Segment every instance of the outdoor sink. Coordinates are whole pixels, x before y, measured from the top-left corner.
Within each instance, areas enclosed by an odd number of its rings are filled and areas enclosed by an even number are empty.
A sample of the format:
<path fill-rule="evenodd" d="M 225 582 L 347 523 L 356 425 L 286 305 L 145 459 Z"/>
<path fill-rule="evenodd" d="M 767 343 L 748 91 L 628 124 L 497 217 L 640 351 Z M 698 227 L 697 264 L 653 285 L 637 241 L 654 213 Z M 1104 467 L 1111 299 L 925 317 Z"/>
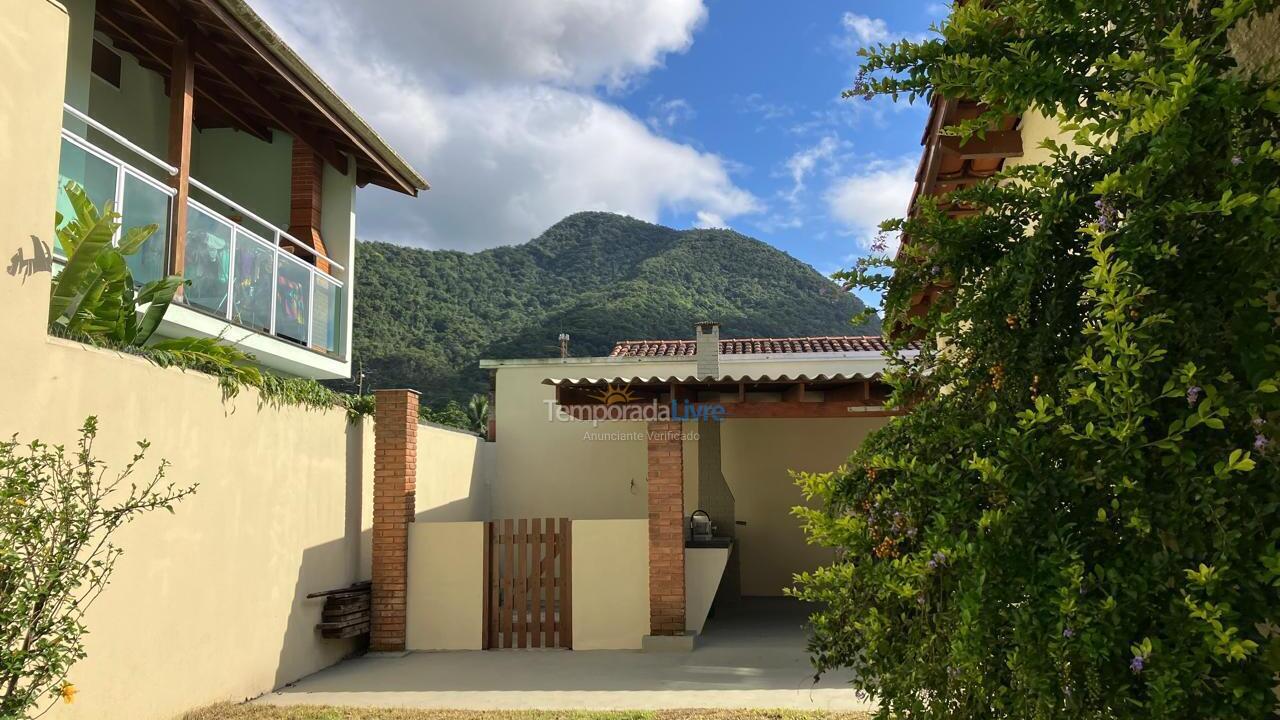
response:
<path fill-rule="evenodd" d="M 732 542 L 732 538 L 719 536 L 715 536 L 708 538 L 688 539 L 685 544 L 685 548 L 729 548 Z"/>

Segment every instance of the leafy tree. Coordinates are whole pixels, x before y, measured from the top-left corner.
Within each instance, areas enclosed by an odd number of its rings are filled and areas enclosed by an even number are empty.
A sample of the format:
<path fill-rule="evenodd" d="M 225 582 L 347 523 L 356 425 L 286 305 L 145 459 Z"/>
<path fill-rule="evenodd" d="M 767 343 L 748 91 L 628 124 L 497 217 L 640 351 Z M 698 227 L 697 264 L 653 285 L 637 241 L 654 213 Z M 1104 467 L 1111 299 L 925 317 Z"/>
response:
<path fill-rule="evenodd" d="M 435 410 L 425 405 L 420 406 L 419 417 L 422 421 L 453 428 L 470 431 L 471 423 L 467 411 L 456 401 L 451 400 L 440 409 Z"/>
<path fill-rule="evenodd" d="M 151 479 L 140 484 L 128 482 L 149 448 L 146 442 L 116 476 L 108 477 L 106 466 L 92 454 L 98 421 L 92 416 L 83 424 L 77 449 L 69 456 L 62 446 L 49 446 L 37 441 L 21 447 L 15 439 L 0 443 L 0 718 L 25 718 L 46 698 L 73 701 L 76 687 L 67 680 L 72 665 L 83 657 L 84 614 L 107 585 L 122 550 L 110 542 L 114 531 L 143 513 L 162 508 L 172 512 L 174 504 L 195 491 L 195 485 L 183 489 L 164 481 L 167 464 L 163 460 Z"/>
<path fill-rule="evenodd" d="M 1280 85 L 1242 70 L 1228 40 L 1246 16 L 1276 9 L 1276 1 L 1132 2 L 1128 0 L 977 0 L 957 6 L 936 40 L 885 45 L 868 53 L 854 94 L 974 99 L 987 104 L 987 115 L 948 132 L 972 137 L 1000 116 L 1034 110 L 1063 122 L 1078 147 L 1048 142 L 1052 158 L 1041 166 L 1022 166 L 952 198 L 986 210 L 972 218 L 950 219 L 927 197 L 911 219 L 885 224 L 909 238 L 898 257 L 861 263 L 846 279 L 885 290 L 886 317 L 902 323 L 897 349 L 913 338 L 924 341 L 918 357 L 890 360 L 894 399 L 911 411 L 871 436 L 841 471 L 799 478 L 805 493 L 824 502 L 822 510 L 799 510 L 812 541 L 842 549 L 840 561 L 799 578 L 798 595 L 827 604 L 815 617 L 811 648 L 817 668 L 851 667 L 857 687 L 877 697 L 885 718 L 1261 718 L 1276 711 L 1280 669 L 1280 146 Z M 917 318 L 907 314 L 914 295 L 941 285 L 945 299 Z"/>

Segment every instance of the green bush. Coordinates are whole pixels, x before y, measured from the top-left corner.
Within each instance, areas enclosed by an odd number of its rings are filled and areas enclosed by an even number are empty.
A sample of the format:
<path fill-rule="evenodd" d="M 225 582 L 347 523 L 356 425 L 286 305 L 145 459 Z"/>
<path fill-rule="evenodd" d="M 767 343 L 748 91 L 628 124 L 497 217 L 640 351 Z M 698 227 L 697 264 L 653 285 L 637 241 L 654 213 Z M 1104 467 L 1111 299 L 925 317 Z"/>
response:
<path fill-rule="evenodd" d="M 110 542 L 115 531 L 138 516 L 159 509 L 173 510 L 175 504 L 195 491 L 195 485 L 181 489 L 165 481 L 166 464 L 163 460 L 151 478 L 140 483 L 130 480 L 149 449 L 146 442 L 138 442 L 138 450 L 119 472 L 109 477 L 105 464 L 94 456 L 93 445 L 97 432 L 97 418 L 89 417 L 81 428 L 79 442 L 72 452 L 36 441 L 20 446 L 16 439 L 0 442 L 0 718 L 38 717 L 48 711 L 50 705 L 30 716 L 42 701 L 73 701 L 76 689 L 67 677 L 74 663 L 84 658 L 85 612 L 106 588 L 122 549 Z"/>
<path fill-rule="evenodd" d="M 800 513 L 812 541 L 841 549 L 840 561 L 798 579 L 798 595 L 827 604 L 816 616 L 811 648 L 817 668 L 852 667 L 856 686 L 880 699 L 882 718 L 1262 718 L 1276 711 L 1280 680 L 1280 233 L 1280 86 L 1238 69 L 1226 34 L 1244 15 L 1275 9 L 1276 2 L 1139 3 L 1128 0 L 1010 0 L 960 5 L 934 42 L 897 44 L 871 51 L 853 94 L 939 95 L 986 102 L 990 113 L 953 131 L 968 136 L 996 117 L 1034 109 L 1068 124 L 1082 150 L 1053 145 L 1050 163 L 1007 171 L 1004 184 L 985 183 L 953 198 L 986 209 L 981 215 L 952 220 L 927 198 L 913 218 L 884 226 L 911 238 L 897 258 L 865 261 L 846 278 L 885 290 L 886 317 L 902 325 L 895 345 L 921 339 L 919 356 L 892 362 L 893 398 L 911 411 L 874 434 L 839 472 L 799 477 L 803 489 L 825 507 Z M 943 299 L 918 318 L 906 314 L 913 297 L 930 287 L 945 287 Z"/>

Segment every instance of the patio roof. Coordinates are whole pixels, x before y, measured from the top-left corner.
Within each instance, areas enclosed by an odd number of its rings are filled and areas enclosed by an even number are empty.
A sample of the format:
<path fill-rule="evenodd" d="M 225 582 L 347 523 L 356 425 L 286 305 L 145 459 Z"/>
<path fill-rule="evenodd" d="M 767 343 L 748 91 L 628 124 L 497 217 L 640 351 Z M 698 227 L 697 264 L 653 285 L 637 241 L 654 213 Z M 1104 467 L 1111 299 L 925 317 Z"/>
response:
<path fill-rule="evenodd" d="M 595 386 L 611 384 L 646 385 L 688 385 L 745 384 L 843 383 L 858 381 L 879 380 L 880 373 L 867 374 L 857 373 L 849 374 L 835 373 L 809 375 L 805 374 L 791 375 L 747 374 L 711 376 L 655 376 L 573 377 L 547 378 L 543 380 L 543 384 L 559 386 Z"/>
<path fill-rule="evenodd" d="M 891 391 L 878 374 L 836 374 L 784 375 L 752 374 L 708 376 L 667 376 L 598 378 L 580 377 L 547 378 L 542 383 L 554 386 L 556 403 L 576 417 L 587 419 L 607 408 L 622 420 L 647 419 L 641 410 L 654 404 L 680 406 L 719 405 L 725 419 L 772 418 L 839 418 L 898 415 L 900 411 L 884 407 Z"/>
<path fill-rule="evenodd" d="M 427 182 L 412 168 L 242 0 L 97 0 L 94 30 L 108 37 L 116 47 L 134 55 L 142 66 L 170 78 L 178 49 L 188 49 L 195 64 L 194 123 L 199 128 L 232 127 L 267 141 L 273 128 L 302 140 L 338 169 L 346 168 L 345 153 L 354 157 L 358 184 L 372 183 L 410 196 L 428 188 Z"/>
<path fill-rule="evenodd" d="M 719 355 L 772 355 L 873 353 L 878 354 L 889 348 L 882 336 L 806 336 L 795 337 L 724 338 L 719 340 Z M 696 340 L 688 339 L 665 340 L 646 339 L 619 341 L 613 349 L 609 357 L 645 357 L 696 356 Z"/>

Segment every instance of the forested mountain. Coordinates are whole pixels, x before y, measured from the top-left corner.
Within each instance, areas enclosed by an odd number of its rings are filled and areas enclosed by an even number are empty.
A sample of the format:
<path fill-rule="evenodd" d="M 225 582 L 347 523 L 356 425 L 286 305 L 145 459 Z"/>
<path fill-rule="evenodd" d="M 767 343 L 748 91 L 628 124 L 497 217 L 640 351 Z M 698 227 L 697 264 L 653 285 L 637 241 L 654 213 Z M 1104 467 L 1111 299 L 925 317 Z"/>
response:
<path fill-rule="evenodd" d="M 486 375 L 476 367 L 480 358 L 557 357 L 559 333 L 571 335 L 571 355 L 606 356 L 618 339 L 692 338 L 692 323 L 707 319 L 722 322 L 722 337 L 879 333 L 878 322 L 856 327 L 849 322 L 864 306 L 809 266 L 767 244 L 728 230 L 677 230 L 610 213 L 587 212 L 570 215 L 528 243 L 471 253 L 423 250 L 382 243 L 360 242 L 355 293 L 354 358 L 367 374 L 364 387 L 408 387 L 421 390 L 424 404 L 438 405 L 487 390 Z"/>

